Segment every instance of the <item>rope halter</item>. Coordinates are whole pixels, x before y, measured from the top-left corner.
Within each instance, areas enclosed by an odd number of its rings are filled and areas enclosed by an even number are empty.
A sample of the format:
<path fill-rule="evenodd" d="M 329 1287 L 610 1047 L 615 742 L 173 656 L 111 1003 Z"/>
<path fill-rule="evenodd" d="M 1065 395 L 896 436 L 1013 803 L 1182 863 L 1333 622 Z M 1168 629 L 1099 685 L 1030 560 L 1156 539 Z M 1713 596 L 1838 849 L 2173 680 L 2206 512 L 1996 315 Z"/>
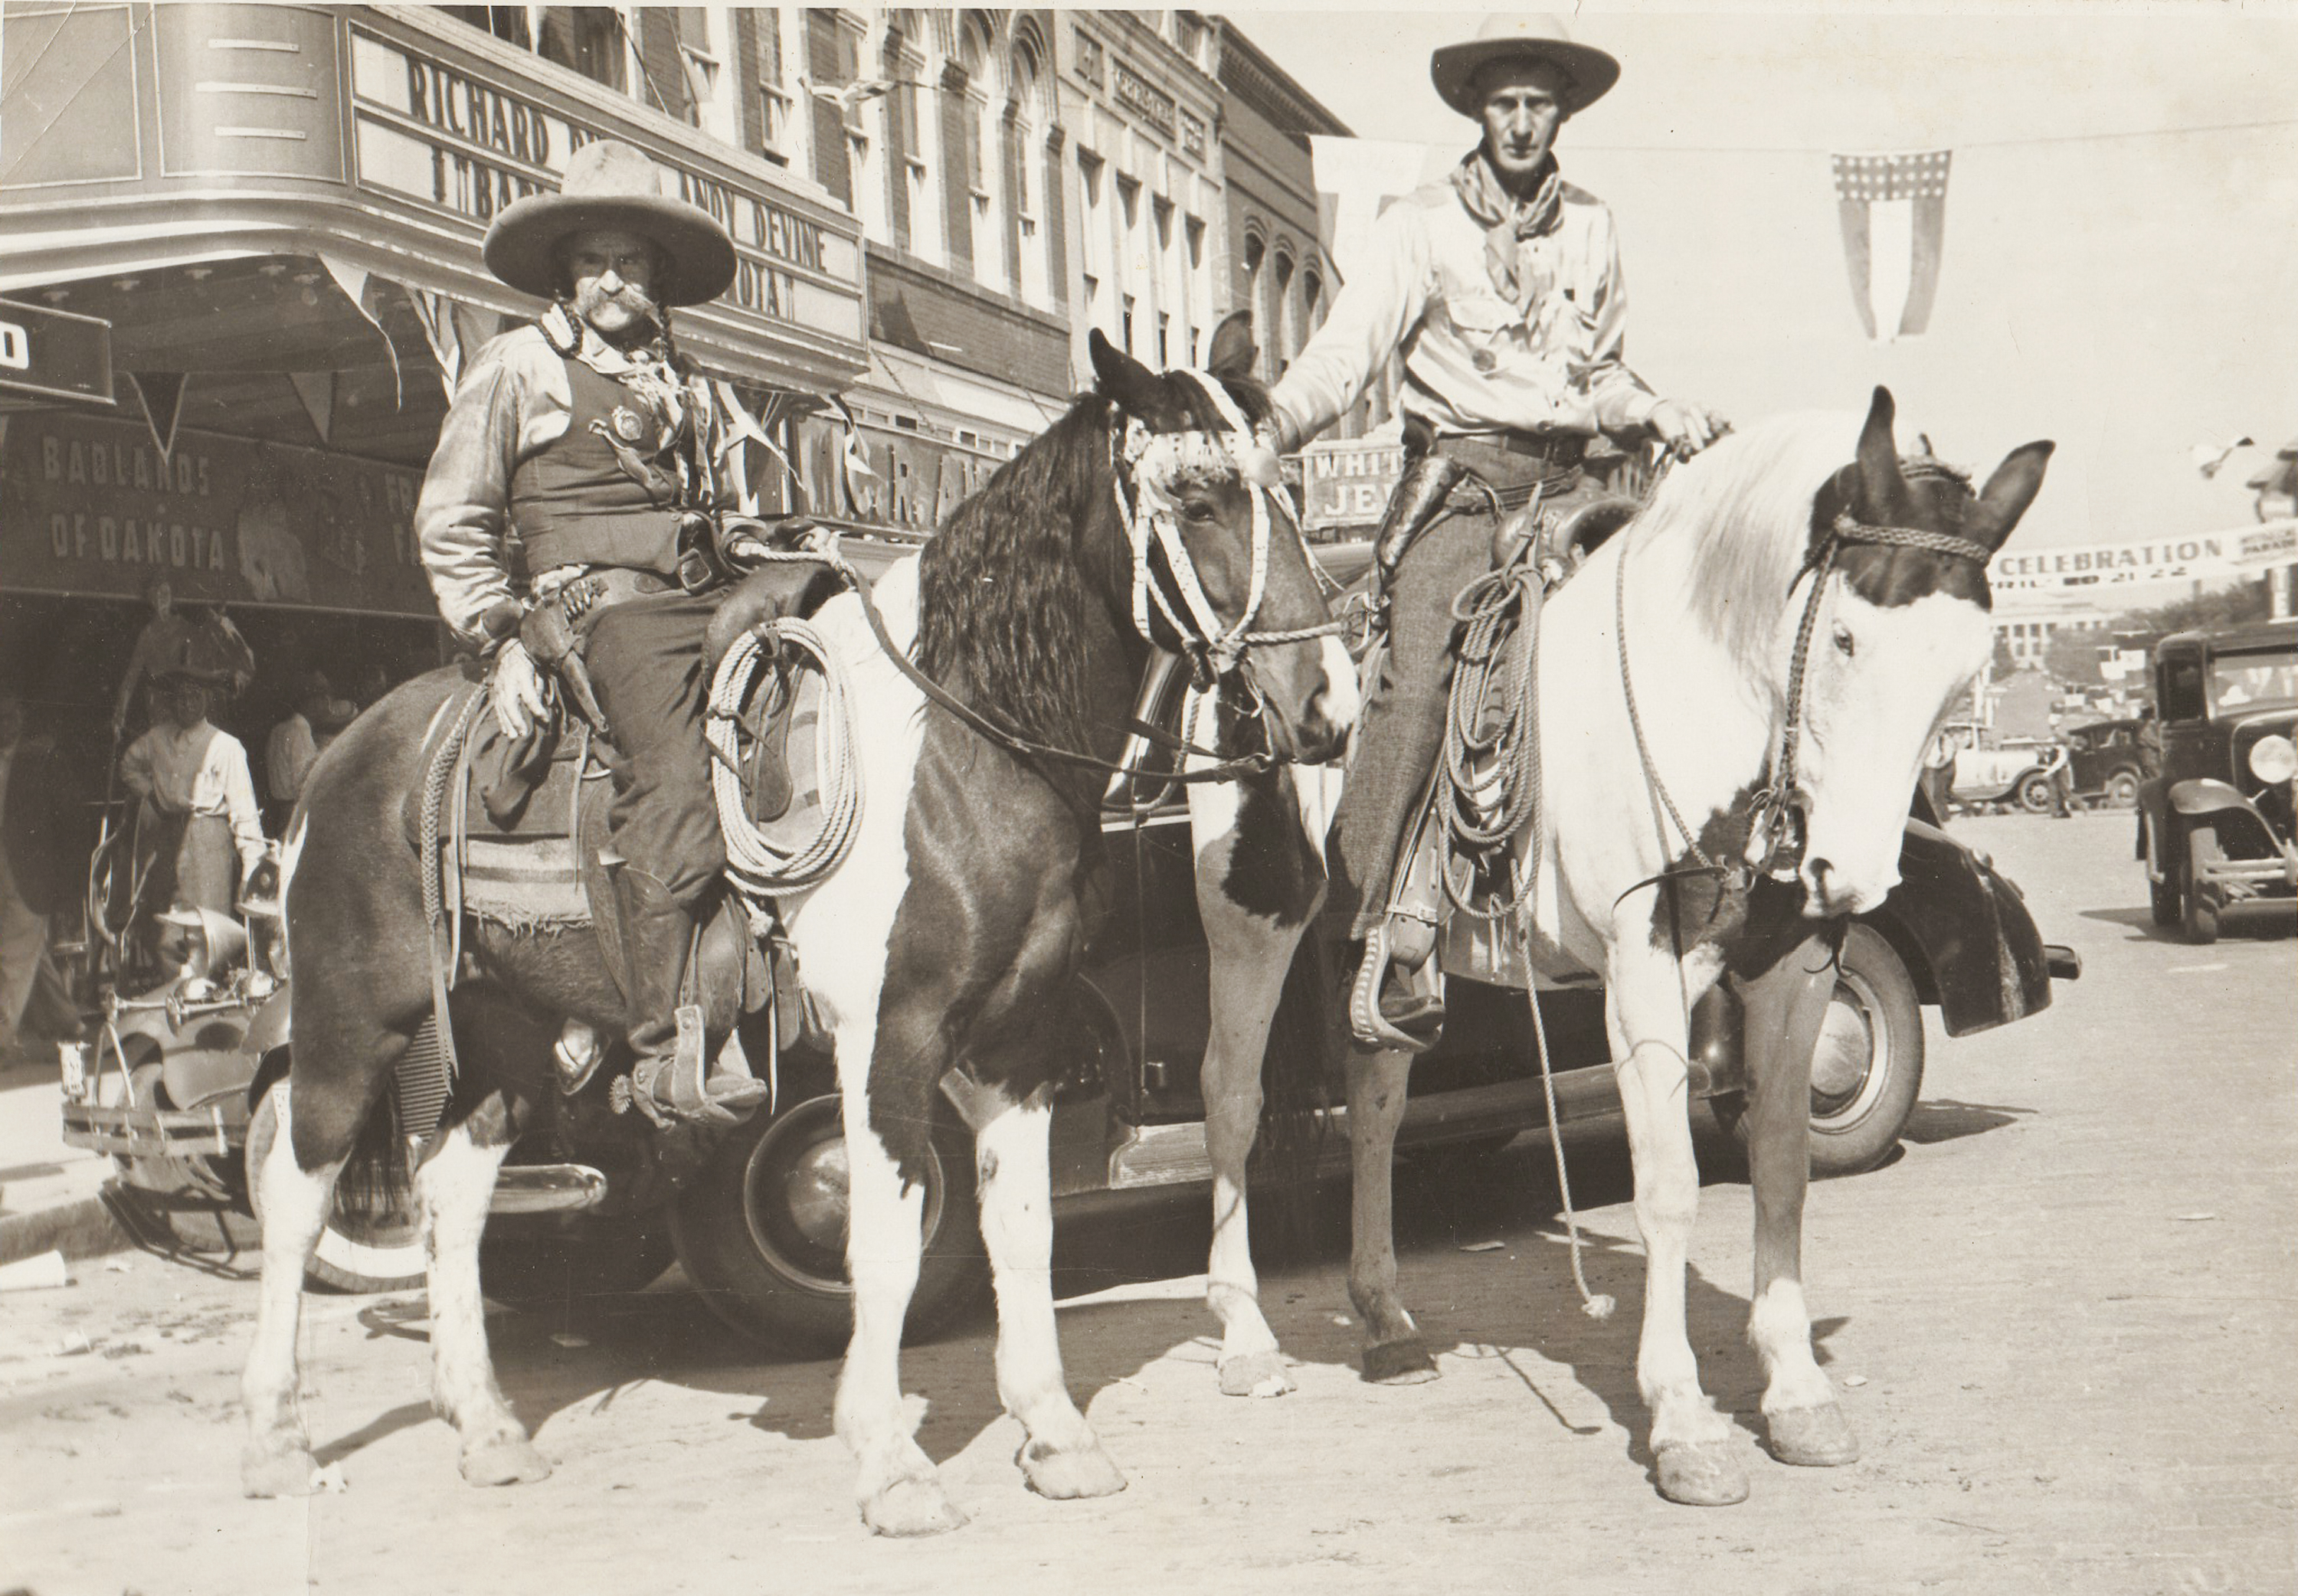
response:
<path fill-rule="evenodd" d="M 1272 540 L 1271 502 L 1276 503 L 1306 558 L 1307 544 L 1289 500 L 1282 494 L 1277 458 L 1214 376 L 1194 368 L 1174 372 L 1196 385 L 1223 424 L 1219 432 L 1194 429 L 1161 434 L 1128 414 L 1121 436 L 1112 439 L 1120 468 L 1114 473 L 1113 489 L 1130 545 L 1133 566 L 1131 611 L 1137 631 L 1153 648 L 1161 647 L 1152 626 L 1152 608 L 1178 636 L 1200 690 L 1236 670 L 1251 645 L 1295 641 L 1342 632 L 1343 623 L 1270 633 L 1252 630 L 1267 592 Z M 1249 487 L 1252 507 L 1249 583 L 1244 605 L 1235 623 L 1224 623 L 1207 595 L 1178 525 L 1179 484 L 1193 478 L 1234 474 Z M 1151 575 L 1152 542 L 1163 553 L 1181 608 Z M 1127 500 L 1126 478 L 1132 481 L 1133 500 Z"/>
<path fill-rule="evenodd" d="M 1797 785 L 1796 764 L 1800 735 L 1804 677 L 1823 593 L 1840 550 L 1850 545 L 1909 548 L 1986 566 L 1995 551 L 1973 540 L 1923 529 L 1871 525 L 1840 510 L 1827 534 L 1802 568 L 1814 574 L 1792 653 L 1787 688 L 1787 713 L 1773 779 L 1756 796 L 1748 857 L 1775 880 L 1791 880 L 1800 866 L 1808 798 Z M 1941 467 L 1925 475 L 1960 476 Z"/>

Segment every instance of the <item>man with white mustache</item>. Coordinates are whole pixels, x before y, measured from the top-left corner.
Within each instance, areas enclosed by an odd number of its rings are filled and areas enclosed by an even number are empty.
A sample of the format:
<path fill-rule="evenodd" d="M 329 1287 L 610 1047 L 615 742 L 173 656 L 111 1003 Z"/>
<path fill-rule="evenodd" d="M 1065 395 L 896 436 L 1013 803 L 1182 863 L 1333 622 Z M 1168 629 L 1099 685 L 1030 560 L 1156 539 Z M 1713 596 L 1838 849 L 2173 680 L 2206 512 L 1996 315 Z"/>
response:
<path fill-rule="evenodd" d="M 720 583 L 709 540 L 723 497 L 714 467 L 716 419 L 709 388 L 678 360 L 667 310 L 714 299 L 733 282 L 737 260 L 726 230 L 700 209 L 665 191 L 664 173 L 642 152 L 616 140 L 594 140 L 571 156 L 561 191 L 518 200 L 495 219 L 483 247 L 489 269 L 511 286 L 552 302 L 542 315 L 482 348 L 453 399 L 415 515 L 417 544 L 445 620 L 488 663 L 494 715 L 505 737 L 519 742 L 550 716 L 535 653 L 585 716 L 597 713 L 618 749 L 608 846 L 620 922 L 634 1105 L 653 1120 L 732 1123 L 764 1099 L 764 1084 L 732 1070 L 707 1076 L 699 1005 L 684 994 L 695 926 L 715 904 L 724 861 L 704 736 L 704 640 Z M 579 1091 L 600 1054 L 561 1050 L 561 1087 Z M 525 583 L 516 583 L 505 550 L 517 544 Z"/>

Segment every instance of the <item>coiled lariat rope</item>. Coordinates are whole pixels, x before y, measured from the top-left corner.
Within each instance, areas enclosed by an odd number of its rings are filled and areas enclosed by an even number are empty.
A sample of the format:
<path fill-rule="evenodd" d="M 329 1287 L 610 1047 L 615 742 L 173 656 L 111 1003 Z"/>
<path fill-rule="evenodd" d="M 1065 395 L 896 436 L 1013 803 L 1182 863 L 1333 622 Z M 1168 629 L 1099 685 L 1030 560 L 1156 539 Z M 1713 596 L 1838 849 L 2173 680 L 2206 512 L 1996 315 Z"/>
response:
<path fill-rule="evenodd" d="M 833 871 L 851 851 L 861 815 L 864 783 L 852 740 L 852 681 L 842 659 L 820 631 L 803 619 L 786 617 L 763 624 L 739 637 L 717 666 L 707 704 L 706 736 L 715 757 L 711 769 L 713 790 L 732 883 L 748 898 L 764 898 L 810 885 Z M 815 762 L 821 793 L 820 818 L 800 843 L 788 848 L 778 845 L 749 816 L 740 771 L 746 711 L 760 666 L 776 659 L 790 666 L 809 659 L 822 677 L 823 691 L 816 723 Z M 795 682 L 786 668 L 783 690 L 795 696 Z"/>

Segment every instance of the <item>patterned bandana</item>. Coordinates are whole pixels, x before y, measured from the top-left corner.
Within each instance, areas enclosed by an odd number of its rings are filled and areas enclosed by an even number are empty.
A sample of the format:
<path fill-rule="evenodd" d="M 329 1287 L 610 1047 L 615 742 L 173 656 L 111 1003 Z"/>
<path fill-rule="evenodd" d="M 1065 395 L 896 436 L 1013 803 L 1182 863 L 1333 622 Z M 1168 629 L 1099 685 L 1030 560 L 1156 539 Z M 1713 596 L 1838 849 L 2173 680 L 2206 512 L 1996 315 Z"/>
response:
<path fill-rule="evenodd" d="M 1504 299 L 1521 310 L 1527 310 L 1536 285 L 1518 276 L 1518 242 L 1554 229 L 1560 217 L 1560 171 L 1552 153 L 1543 162 L 1537 188 L 1531 200 L 1519 202 L 1503 186 L 1480 145 L 1467 154 L 1451 174 L 1451 182 L 1470 218 L 1485 228 L 1485 259 L 1492 285 Z"/>

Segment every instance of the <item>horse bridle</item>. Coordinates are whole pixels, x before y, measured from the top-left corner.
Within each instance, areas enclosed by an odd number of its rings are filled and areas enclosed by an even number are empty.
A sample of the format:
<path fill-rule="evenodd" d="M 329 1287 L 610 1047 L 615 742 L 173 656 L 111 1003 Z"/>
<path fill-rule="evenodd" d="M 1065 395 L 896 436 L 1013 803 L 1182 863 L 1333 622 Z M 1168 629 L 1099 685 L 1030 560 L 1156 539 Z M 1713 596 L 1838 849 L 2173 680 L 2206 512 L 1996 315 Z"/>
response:
<path fill-rule="evenodd" d="M 1209 692 L 1219 681 L 1239 673 L 1250 648 L 1343 634 L 1349 624 L 1341 620 L 1281 631 L 1255 631 L 1252 626 L 1265 599 L 1274 537 L 1270 503 L 1276 501 L 1313 573 L 1317 568 L 1294 508 L 1274 482 L 1275 457 L 1219 382 L 1209 373 L 1186 368 L 1178 373 L 1197 385 L 1224 425 L 1219 434 L 1197 431 L 1156 433 L 1130 415 L 1112 433 L 1112 488 L 1132 552 L 1131 612 L 1137 633 L 1153 649 L 1164 649 L 1153 626 L 1152 608 L 1178 639 L 1197 690 Z M 1175 500 L 1164 484 L 1189 466 L 1210 459 L 1217 449 L 1251 490 L 1252 508 L 1248 592 L 1236 622 L 1225 624 L 1210 600 L 1178 526 Z M 1153 571 L 1152 550 L 1161 552 L 1180 602 L 1178 607 Z M 1260 692 L 1247 679 L 1255 716 L 1265 711 Z M 1133 497 L 1127 501 L 1127 477 L 1132 478 Z"/>
<path fill-rule="evenodd" d="M 1246 608 L 1234 625 L 1223 627 L 1205 594 L 1174 522 L 1173 500 L 1153 480 L 1137 480 L 1135 505 L 1126 502 L 1125 480 L 1134 462 L 1152 454 L 1158 438 L 1176 440 L 1162 450 L 1176 466 L 1188 448 L 1206 449 L 1213 441 L 1207 433 L 1153 434 L 1131 417 L 1111 434 L 1114 490 L 1132 548 L 1134 624 L 1151 649 L 1170 653 L 1153 633 L 1149 616 L 1152 602 L 1180 638 L 1201 691 L 1234 674 L 1246 686 L 1255 720 L 1266 714 L 1265 699 L 1243 670 L 1250 647 L 1299 641 L 1346 631 L 1343 619 L 1291 630 L 1255 632 L 1251 624 L 1265 595 L 1272 534 L 1267 501 L 1282 494 L 1245 470 L 1253 452 L 1268 452 L 1215 377 L 1194 370 L 1184 372 L 1201 385 L 1228 426 L 1219 441 L 1232 467 L 1253 487 L 1252 573 Z M 1228 781 L 1268 770 L 1277 762 L 1265 748 L 1228 758 L 1136 716 L 1128 717 L 1128 751 L 1156 745 L 1177 756 L 1174 770 L 1148 770 L 1127 757 L 1112 761 L 1029 738 L 954 695 L 919 667 L 890 633 L 866 583 L 838 550 L 835 533 L 818 528 L 816 547 L 802 551 L 763 553 L 759 559 L 817 562 L 831 567 L 856 593 L 869 628 L 886 656 L 919 692 L 986 740 L 1022 759 L 1062 764 L 1131 781 L 1149 779 L 1166 786 Z M 1149 574 L 1151 541 L 1161 550 L 1192 619 L 1184 619 Z M 1306 540 L 1287 503 L 1285 515 L 1308 558 Z M 1208 761 L 1194 768 L 1179 768 L 1190 755 Z M 1330 586 L 1310 556 L 1310 570 Z"/>
<path fill-rule="evenodd" d="M 1801 866 L 1809 798 L 1797 784 L 1796 766 L 1801 732 L 1804 679 L 1822 598 L 1839 552 L 1850 545 L 1911 548 L 1974 562 L 1983 568 L 1994 551 L 1973 540 L 1923 529 L 1868 524 L 1839 510 L 1827 533 L 1790 580 L 1790 591 L 1806 572 L 1813 576 L 1791 655 L 1786 691 L 1787 709 L 1778 755 L 1770 763 L 1766 783 L 1753 795 L 1748 855 L 1762 842 L 1762 872 L 1775 881 L 1790 881 Z M 1670 798 L 1649 753 L 1637 708 L 1629 665 L 1625 631 L 1624 582 L 1627 550 L 1624 545 L 1616 579 L 1616 630 L 1624 690 L 1634 739 L 1649 784 L 1695 859 L 1699 872 L 1728 880 L 1732 874 L 1709 858 Z M 1903 466 L 1905 475 L 1963 478 L 1950 468 L 1924 463 Z"/>

